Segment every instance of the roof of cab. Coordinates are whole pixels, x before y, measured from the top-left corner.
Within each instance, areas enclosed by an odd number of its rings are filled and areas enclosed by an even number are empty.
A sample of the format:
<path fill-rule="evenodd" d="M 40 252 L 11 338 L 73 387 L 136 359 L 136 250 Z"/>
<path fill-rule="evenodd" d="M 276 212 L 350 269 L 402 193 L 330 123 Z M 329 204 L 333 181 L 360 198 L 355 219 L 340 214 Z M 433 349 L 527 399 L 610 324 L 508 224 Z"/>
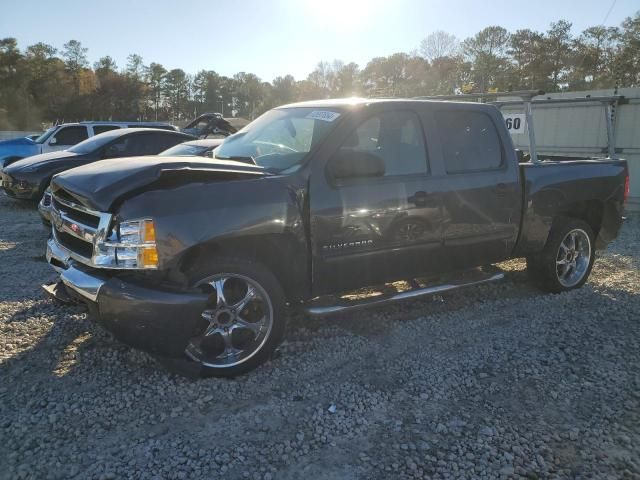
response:
<path fill-rule="evenodd" d="M 103 138 L 108 137 L 117 137 L 121 136 L 130 135 L 142 132 L 159 133 L 165 135 L 173 135 L 183 137 L 185 141 L 192 140 L 196 140 L 196 137 L 185 133 L 172 130 L 167 130 L 151 128 L 128 128 L 122 129 L 110 130 L 94 136 L 89 138 L 94 138 L 99 136 Z"/>
<path fill-rule="evenodd" d="M 147 126 L 155 125 L 166 126 L 174 126 L 170 123 L 166 122 L 136 121 L 132 121 L 128 122 L 124 121 L 83 121 L 75 123 L 66 123 L 60 125 L 76 125 L 74 124 L 86 125 L 138 125 L 142 127 Z"/>
<path fill-rule="evenodd" d="M 342 109 L 355 108 L 373 104 L 390 103 L 405 104 L 418 103 L 422 104 L 426 103 L 433 104 L 462 104 L 470 106 L 472 108 L 486 108 L 491 106 L 491 104 L 472 102 L 462 100 L 458 101 L 449 99 L 445 100 L 439 100 L 435 98 L 430 99 L 408 98 L 369 98 L 354 97 L 350 98 L 328 99 L 307 101 L 294 103 L 281 106 L 276 108 L 335 108 Z"/>

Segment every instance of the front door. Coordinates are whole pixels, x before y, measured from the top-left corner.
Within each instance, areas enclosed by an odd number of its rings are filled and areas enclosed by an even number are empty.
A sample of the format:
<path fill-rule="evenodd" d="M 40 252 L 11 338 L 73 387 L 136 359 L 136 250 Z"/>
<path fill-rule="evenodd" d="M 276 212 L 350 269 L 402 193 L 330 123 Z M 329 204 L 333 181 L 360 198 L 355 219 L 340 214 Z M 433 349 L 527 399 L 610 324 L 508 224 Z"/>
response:
<path fill-rule="evenodd" d="M 56 131 L 43 146 L 43 153 L 54 151 L 65 150 L 87 139 L 88 137 L 87 127 L 83 125 L 74 125 L 60 128 L 57 132 Z"/>
<path fill-rule="evenodd" d="M 420 112 L 378 105 L 358 114 L 342 129 L 344 138 L 335 152 L 330 153 L 324 171 L 313 171 L 310 189 L 311 238 L 313 255 L 313 282 L 315 295 L 337 292 L 394 279 L 404 279 L 427 270 L 438 261 L 438 253 L 441 247 L 441 218 L 440 197 L 429 175 L 428 158 Z"/>

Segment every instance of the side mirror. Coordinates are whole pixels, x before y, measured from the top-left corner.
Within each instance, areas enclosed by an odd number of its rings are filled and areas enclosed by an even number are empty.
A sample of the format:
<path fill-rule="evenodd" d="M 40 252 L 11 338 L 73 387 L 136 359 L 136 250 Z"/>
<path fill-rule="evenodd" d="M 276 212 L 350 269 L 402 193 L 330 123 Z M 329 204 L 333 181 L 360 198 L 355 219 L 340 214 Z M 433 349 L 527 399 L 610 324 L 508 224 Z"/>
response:
<path fill-rule="evenodd" d="M 213 159 L 214 156 L 213 151 L 214 150 L 210 150 L 205 153 L 205 157 Z"/>
<path fill-rule="evenodd" d="M 57 141 L 55 137 L 53 137 L 49 140 L 49 144 L 52 145 L 56 145 L 57 143 Z"/>
<path fill-rule="evenodd" d="M 327 166 L 329 175 L 334 179 L 349 179 L 375 177 L 380 177 L 385 175 L 385 166 L 383 160 L 374 154 L 363 152 L 344 150 L 340 150 L 330 158 Z"/>

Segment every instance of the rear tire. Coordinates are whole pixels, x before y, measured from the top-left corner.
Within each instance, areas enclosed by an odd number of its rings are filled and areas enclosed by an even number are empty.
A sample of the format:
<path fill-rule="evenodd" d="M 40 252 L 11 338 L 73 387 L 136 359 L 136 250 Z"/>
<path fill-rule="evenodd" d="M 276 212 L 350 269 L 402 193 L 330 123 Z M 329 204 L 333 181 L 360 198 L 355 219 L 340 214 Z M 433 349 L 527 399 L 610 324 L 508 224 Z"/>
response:
<path fill-rule="evenodd" d="M 278 281 L 272 273 L 260 264 L 249 259 L 226 257 L 217 257 L 208 260 L 205 265 L 198 266 L 190 275 L 193 285 L 210 294 L 210 299 L 206 309 L 202 312 L 200 326 L 185 350 L 187 357 L 201 366 L 201 376 L 234 377 L 252 370 L 267 360 L 281 342 L 286 321 L 286 302 L 284 293 Z"/>
<path fill-rule="evenodd" d="M 527 257 L 527 270 L 534 283 L 542 290 L 553 293 L 559 293 L 581 287 L 587 280 L 592 269 L 595 257 L 595 240 L 593 232 L 590 226 L 582 220 L 570 218 L 559 218 L 554 223 L 543 251 L 539 254 Z"/>

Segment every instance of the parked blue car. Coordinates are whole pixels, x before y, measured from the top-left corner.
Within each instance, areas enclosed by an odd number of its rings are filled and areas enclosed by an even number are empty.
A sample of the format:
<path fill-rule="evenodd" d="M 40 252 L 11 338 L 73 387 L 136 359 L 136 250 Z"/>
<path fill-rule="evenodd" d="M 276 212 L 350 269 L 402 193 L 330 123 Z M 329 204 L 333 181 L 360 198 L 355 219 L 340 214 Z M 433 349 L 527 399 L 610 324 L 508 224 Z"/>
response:
<path fill-rule="evenodd" d="M 29 137 L 21 137 L 0 142 L 0 169 L 6 164 L 14 163 L 13 161 L 40 153 L 41 153 L 41 145 L 36 143 L 34 140 Z"/>

